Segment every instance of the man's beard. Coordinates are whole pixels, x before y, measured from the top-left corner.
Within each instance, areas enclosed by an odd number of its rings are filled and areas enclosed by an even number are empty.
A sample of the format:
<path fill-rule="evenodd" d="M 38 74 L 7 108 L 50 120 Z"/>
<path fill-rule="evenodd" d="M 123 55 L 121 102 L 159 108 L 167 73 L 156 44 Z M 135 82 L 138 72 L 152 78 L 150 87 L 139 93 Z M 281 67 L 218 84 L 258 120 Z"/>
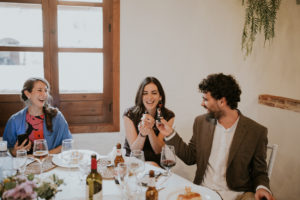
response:
<path fill-rule="evenodd" d="M 204 106 L 207 110 L 209 118 L 213 118 L 217 120 L 221 117 L 223 116 L 223 112 L 221 110 L 215 111 L 213 111 L 209 109 L 205 106 Z"/>

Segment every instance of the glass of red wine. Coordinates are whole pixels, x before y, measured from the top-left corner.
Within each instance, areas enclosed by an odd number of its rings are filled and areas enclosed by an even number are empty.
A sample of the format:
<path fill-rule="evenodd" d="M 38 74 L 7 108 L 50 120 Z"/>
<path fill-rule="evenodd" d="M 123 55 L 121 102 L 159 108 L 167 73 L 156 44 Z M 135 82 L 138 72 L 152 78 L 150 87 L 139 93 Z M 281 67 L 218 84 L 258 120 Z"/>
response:
<path fill-rule="evenodd" d="M 170 145 L 166 145 L 162 148 L 160 164 L 167 170 L 167 176 L 169 177 L 171 174 L 171 168 L 175 166 L 176 164 L 176 157 L 175 150 L 174 146 Z"/>

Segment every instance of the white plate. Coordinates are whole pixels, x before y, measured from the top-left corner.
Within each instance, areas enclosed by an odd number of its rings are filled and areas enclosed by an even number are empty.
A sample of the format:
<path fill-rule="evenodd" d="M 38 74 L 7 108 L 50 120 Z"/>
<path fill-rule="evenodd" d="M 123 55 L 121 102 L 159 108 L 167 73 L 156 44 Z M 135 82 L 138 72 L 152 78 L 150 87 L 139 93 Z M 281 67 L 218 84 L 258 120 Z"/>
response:
<path fill-rule="evenodd" d="M 52 162 L 56 165 L 60 166 L 61 167 L 74 168 L 78 167 L 78 163 L 81 162 L 91 162 L 91 156 L 92 154 L 96 154 L 98 160 L 100 157 L 101 156 L 97 153 L 93 151 L 89 150 L 73 150 L 69 152 L 70 154 L 75 152 L 79 154 L 78 156 L 78 160 L 76 162 L 76 160 L 72 163 L 70 164 L 66 163 L 64 159 L 62 159 L 62 153 L 58 154 L 52 158 Z"/>
<path fill-rule="evenodd" d="M 195 185 L 191 185 L 191 190 L 192 192 L 196 192 L 200 194 L 202 199 L 203 200 L 221 200 L 220 196 L 215 192 L 207 188 L 200 186 Z M 182 186 L 182 187 L 175 189 L 169 192 L 167 196 L 167 200 L 176 200 L 179 194 L 184 194 L 185 192 L 185 186 Z"/>

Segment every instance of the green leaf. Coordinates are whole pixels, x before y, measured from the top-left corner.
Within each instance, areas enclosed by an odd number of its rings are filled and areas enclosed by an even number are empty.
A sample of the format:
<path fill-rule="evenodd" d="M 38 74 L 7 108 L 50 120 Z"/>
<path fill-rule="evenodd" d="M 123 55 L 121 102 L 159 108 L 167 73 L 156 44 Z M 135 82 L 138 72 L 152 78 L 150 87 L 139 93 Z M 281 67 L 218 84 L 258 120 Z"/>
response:
<path fill-rule="evenodd" d="M 27 178 L 29 181 L 33 181 L 34 179 L 34 174 L 29 174 L 27 177 Z"/>
<path fill-rule="evenodd" d="M 268 40 L 272 40 L 276 34 L 274 32 L 277 12 L 279 8 L 281 0 L 242 0 L 242 4 L 246 7 L 245 21 L 243 29 L 242 38 L 242 51 L 244 51 L 247 57 L 252 51 L 253 44 L 255 40 L 257 33 L 261 33 L 262 30 L 263 32 L 265 40 L 264 44 Z"/>
<path fill-rule="evenodd" d="M 9 190 L 15 188 L 16 186 L 16 182 L 8 182 L 4 183 L 4 188 L 5 190 Z"/>

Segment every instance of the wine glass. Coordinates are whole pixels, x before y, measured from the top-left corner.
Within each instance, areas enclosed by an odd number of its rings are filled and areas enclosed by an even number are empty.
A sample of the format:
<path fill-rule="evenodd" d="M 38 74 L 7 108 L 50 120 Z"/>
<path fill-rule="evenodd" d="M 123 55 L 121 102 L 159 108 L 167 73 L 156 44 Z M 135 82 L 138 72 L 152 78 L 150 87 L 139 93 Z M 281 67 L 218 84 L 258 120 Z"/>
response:
<path fill-rule="evenodd" d="M 39 140 L 34 140 L 33 153 L 33 155 L 35 158 L 40 164 L 40 174 L 42 174 L 43 170 L 42 165 L 44 160 L 48 155 L 48 148 L 47 141 L 44 139 L 37 139 Z"/>
<path fill-rule="evenodd" d="M 166 145 L 162 148 L 160 164 L 167 170 L 167 176 L 169 177 L 171 174 L 171 168 L 175 166 L 176 164 L 176 157 L 175 150 L 174 146 L 170 145 Z"/>
<path fill-rule="evenodd" d="M 16 156 L 13 160 L 13 165 L 15 169 L 17 174 L 19 174 L 19 172 L 23 175 L 26 169 L 27 153 L 27 151 L 25 150 L 17 150 L 16 152 Z"/>
<path fill-rule="evenodd" d="M 119 184 L 121 188 L 122 194 L 126 200 L 128 197 L 128 193 L 127 195 L 128 190 L 126 184 L 127 184 L 128 174 L 128 169 L 127 164 L 123 163 L 119 163 L 117 167 L 116 166 L 115 170 Z"/>
<path fill-rule="evenodd" d="M 141 150 L 132 150 L 130 154 L 129 165 L 129 169 L 132 174 L 137 175 L 139 173 L 144 171 L 145 167 L 145 163 L 144 152 Z"/>
<path fill-rule="evenodd" d="M 134 150 L 130 152 L 130 157 L 128 160 L 128 169 L 131 174 L 133 174 L 133 179 L 129 177 L 128 182 L 129 182 L 128 186 L 131 188 L 129 189 L 135 197 L 140 198 L 138 197 L 142 194 L 140 178 L 142 177 L 141 175 L 139 179 L 138 175 L 143 173 L 145 168 L 145 163 L 144 152 L 141 150 Z"/>

